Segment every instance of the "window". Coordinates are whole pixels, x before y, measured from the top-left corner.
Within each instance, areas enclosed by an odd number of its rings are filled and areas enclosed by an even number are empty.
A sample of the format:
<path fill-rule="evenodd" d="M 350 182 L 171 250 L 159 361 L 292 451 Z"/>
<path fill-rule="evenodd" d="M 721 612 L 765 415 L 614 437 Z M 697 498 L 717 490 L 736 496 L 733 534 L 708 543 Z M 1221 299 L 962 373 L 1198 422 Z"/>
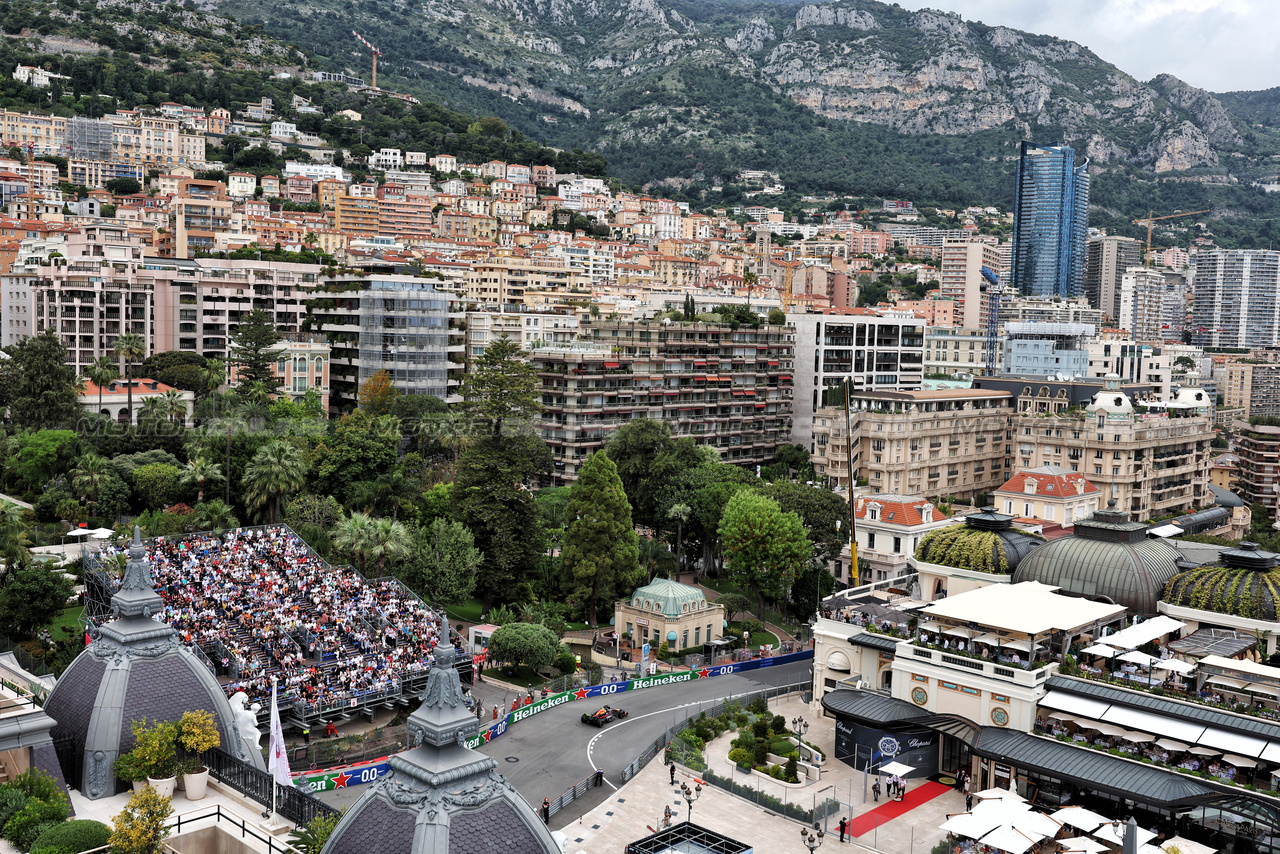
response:
<path fill-rule="evenodd" d="M 902 548 L 901 543 L 901 538 L 896 535 L 893 539 L 893 553 L 900 553 Z"/>
<path fill-rule="evenodd" d="M 701 627 L 695 627 L 694 632 L 694 645 L 696 646 L 701 645 Z"/>
<path fill-rule="evenodd" d="M 682 634 L 682 642 L 681 649 L 687 649 L 689 646 L 689 633 L 687 629 L 685 629 Z"/>
<path fill-rule="evenodd" d="M 870 550 L 875 548 L 875 532 L 868 532 L 867 537 L 867 546 Z"/>

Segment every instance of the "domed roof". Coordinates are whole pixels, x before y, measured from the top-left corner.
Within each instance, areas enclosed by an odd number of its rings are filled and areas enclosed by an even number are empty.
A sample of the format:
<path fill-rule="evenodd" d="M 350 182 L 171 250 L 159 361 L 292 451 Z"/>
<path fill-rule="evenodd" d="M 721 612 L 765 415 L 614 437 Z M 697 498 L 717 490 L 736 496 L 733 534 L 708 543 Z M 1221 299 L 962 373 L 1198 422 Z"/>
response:
<path fill-rule="evenodd" d="M 322 850 L 322 854 L 494 854 L 510 851 L 525 854 L 557 854 L 561 851 L 547 827 L 509 783 L 496 771 L 497 761 L 465 746 L 465 739 L 478 734 L 478 721 L 465 705 L 452 645 L 438 645 L 421 707 L 410 716 L 407 726 L 412 748 L 390 759 L 391 771 L 370 786 L 340 820 Z M 447 617 L 440 634 L 449 637 Z"/>
<path fill-rule="evenodd" d="M 918 560 L 941 565 L 990 573 L 1011 574 L 1025 557 L 1045 542 L 1042 537 L 1012 528 L 1013 517 L 986 508 L 982 512 L 965 516 L 965 525 L 948 527 L 931 532 L 922 538 L 914 556 Z"/>
<path fill-rule="evenodd" d="M 1119 604 L 1141 614 L 1154 614 L 1166 583 L 1177 573 L 1179 552 L 1162 539 L 1147 539 L 1147 525 L 1130 521 L 1124 512 L 1115 509 L 1116 501 L 1111 499 L 1106 510 L 1096 511 L 1092 518 L 1076 521 L 1072 536 L 1060 538 L 1043 546 L 1023 561 L 1015 575 L 1014 582 L 1036 581 L 1061 588 L 1063 592 Z"/>
<path fill-rule="evenodd" d="M 1280 555 L 1261 550 L 1256 543 L 1242 542 L 1238 548 L 1222 550 L 1219 554 L 1222 565 L 1199 567 L 1176 574 L 1167 584 L 1163 598 L 1167 603 L 1228 615 L 1274 622 L 1277 618 L 1277 594 L 1280 590 Z"/>
<path fill-rule="evenodd" d="M 140 534 L 136 527 L 121 587 L 112 598 L 114 620 L 98 628 L 91 643 L 61 675 L 43 708 L 57 723 L 50 733 L 55 740 L 70 738 L 83 747 L 80 775 L 75 779 L 75 769 L 65 769 L 70 783 L 91 800 L 116 794 L 115 760 L 133 747 L 132 720 L 176 721 L 188 710 L 211 710 L 222 739 L 222 748 L 260 769 L 265 766 L 260 752 L 245 745 L 257 743 L 258 731 L 246 721 L 239 722 L 218 681 L 192 652 L 180 643 L 174 628 L 153 618 L 164 610 L 161 598 L 155 590 Z"/>
<path fill-rule="evenodd" d="M 636 589 L 630 598 L 632 606 L 640 609 L 671 616 L 679 615 L 684 612 L 700 610 L 708 607 L 705 594 L 697 588 L 668 579 L 657 579 L 647 585 Z"/>
<path fill-rule="evenodd" d="M 1120 389 L 1120 377 L 1114 373 L 1108 373 L 1104 379 L 1104 388 L 1095 394 L 1093 401 L 1085 407 L 1086 411 L 1099 411 L 1108 414 L 1126 415 L 1135 412 L 1134 407 L 1128 395 Z"/>

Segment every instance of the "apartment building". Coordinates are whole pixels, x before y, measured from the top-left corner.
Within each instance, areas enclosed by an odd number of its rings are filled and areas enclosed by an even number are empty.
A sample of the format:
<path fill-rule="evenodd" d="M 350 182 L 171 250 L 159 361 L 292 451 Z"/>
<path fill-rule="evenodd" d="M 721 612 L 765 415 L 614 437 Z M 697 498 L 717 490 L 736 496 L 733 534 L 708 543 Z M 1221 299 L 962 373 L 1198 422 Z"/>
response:
<path fill-rule="evenodd" d="M 1083 408 L 1071 407 L 1048 413 L 1025 409 L 1013 422 L 1013 463 L 1019 470 L 1054 464 L 1082 474 L 1102 490 L 1100 502 L 1115 498 L 1119 508 L 1137 522 L 1191 512 L 1213 503 L 1208 487 L 1210 466 L 1209 447 L 1214 436 L 1211 400 L 1201 389 L 1191 386 L 1182 388 L 1167 400 L 1133 400 L 1122 387 L 1120 379 L 1114 375 L 1105 379 L 1091 402 Z"/>
<path fill-rule="evenodd" d="M 945 328 L 931 328 L 926 329 L 924 367 L 926 373 L 962 374 L 977 374 L 983 371 L 985 364 L 985 332 L 979 329 Z M 1001 373 L 1003 362 L 1003 347 L 996 346 L 996 371 Z"/>
<path fill-rule="evenodd" d="M 910 562 L 921 539 L 932 531 L 958 524 L 957 520 L 947 516 L 924 497 L 885 493 L 860 495 L 855 499 L 856 533 L 859 563 L 865 561 L 868 566 L 859 577 L 845 577 L 844 571 L 850 564 L 850 552 L 846 547 L 833 573 L 838 581 L 846 581 L 849 586 L 905 576 L 914 573 Z"/>
<path fill-rule="evenodd" d="M 892 310 L 851 309 L 827 314 L 792 314 L 787 317 L 788 326 L 794 330 L 796 359 L 795 399 L 793 406 L 792 441 L 812 449 L 814 414 L 823 406 L 830 391 L 849 382 L 855 392 L 888 389 L 920 389 L 923 383 L 925 325 L 910 312 Z"/>
<path fill-rule="evenodd" d="M 66 156 L 68 119 L 64 117 L 27 114 L 7 110 L 0 113 L 0 130 L 6 145 L 25 147 L 28 143 L 33 144 L 35 156 Z"/>
<path fill-rule="evenodd" d="M 586 299 L 590 292 L 590 280 L 581 270 L 571 267 L 563 260 L 555 258 L 511 255 L 490 257 L 472 264 L 465 277 L 465 295 L 468 300 L 488 305 L 533 307 L 547 304 L 546 294 L 582 293 L 580 298 Z"/>
<path fill-rule="evenodd" d="M 1146 384 L 1152 387 L 1152 395 L 1167 396 L 1172 392 L 1173 355 L 1162 346 L 1133 342 L 1119 337 L 1105 337 L 1088 341 L 1085 345 L 1088 352 L 1088 377 L 1102 379 L 1113 373 L 1120 377 L 1122 382 Z"/>
<path fill-rule="evenodd" d="M 1130 268 L 1139 267 L 1142 262 L 1142 244 L 1134 238 L 1111 235 L 1091 237 L 1087 243 L 1084 282 L 1085 296 L 1091 306 L 1101 311 L 1115 323 L 1125 328 L 1121 303 L 1122 278 Z"/>
<path fill-rule="evenodd" d="M 327 414 L 329 407 L 329 373 L 331 358 L 331 348 L 323 336 L 290 334 L 272 348 L 280 353 L 273 367 L 273 373 L 281 382 L 281 392 L 296 402 L 301 401 L 308 391 L 314 389 L 319 397 L 321 407 Z"/>
<path fill-rule="evenodd" d="M 1242 408 L 1245 417 L 1260 416 L 1280 418 L 1280 363 L 1264 363 L 1253 360 L 1240 360 L 1226 364 L 1226 380 L 1222 390 L 1225 407 Z"/>
<path fill-rule="evenodd" d="M 335 213 L 334 224 L 335 230 L 353 237 L 372 237 L 378 234 L 380 229 L 380 204 L 377 197 L 354 195 L 347 191 L 335 196 Z"/>
<path fill-rule="evenodd" d="M 1083 299 L 1075 298 L 1064 300 L 1030 297 L 1002 298 L 1000 306 L 1000 322 L 1047 323 L 1074 323 L 1089 324 L 1099 328 L 1105 326 L 1105 316 L 1102 310 L 1092 307 Z"/>
<path fill-rule="evenodd" d="M 1275 425 L 1255 416 L 1251 419 L 1236 423 L 1235 448 L 1239 458 L 1235 484 L 1244 500 L 1251 504 L 1256 503 L 1264 505 L 1272 521 L 1280 517 L 1280 425 Z"/>
<path fill-rule="evenodd" d="M 357 406 L 359 386 L 380 370 L 387 371 L 395 388 L 403 394 L 431 395 L 453 402 L 459 401 L 457 393 L 465 367 L 464 317 L 457 293 L 439 287 L 439 281 L 374 271 L 364 276 L 345 275 L 326 279 L 321 286 L 322 294 L 309 305 L 309 330 L 322 334 L 331 350 L 330 369 L 330 406 L 343 413 Z"/>
<path fill-rule="evenodd" d="M 109 354 L 117 336 L 127 331 L 143 336 L 149 353 L 181 350 L 228 359 L 230 338 L 244 315 L 257 308 L 269 312 L 282 335 L 299 333 L 306 294 L 316 284 L 318 265 L 204 258 L 191 260 L 147 256 L 139 239 L 118 225 L 87 226 L 81 234 L 72 234 L 58 251 L 66 257 L 41 259 L 28 283 L 35 334 L 47 328 L 58 330 L 69 353 L 68 362 L 82 374 L 98 356 Z"/>
<path fill-rule="evenodd" d="M 1087 375 L 1089 367 L 1089 355 L 1086 343 L 1095 333 L 1094 326 L 1083 324 L 1030 323 L 1007 323 L 1003 340 L 1003 369 L 1011 374 L 1021 375 L 1074 377 Z"/>
<path fill-rule="evenodd" d="M 581 320 L 579 344 L 538 346 L 528 354 L 542 381 L 543 409 L 538 425 L 556 460 L 550 485 L 571 484 L 586 457 L 606 444 L 611 433 L 630 420 L 647 417 L 668 422 L 675 437 L 692 437 L 696 442 L 716 448 L 725 462 L 750 466 L 768 464 L 779 445 L 789 443 L 794 334 L 788 327 L 770 326 L 731 328 L 728 324 L 596 321 Z"/>
<path fill-rule="evenodd" d="M 498 236 L 499 222 L 497 218 L 486 215 L 489 208 L 486 200 L 483 205 L 486 214 L 444 210 L 438 213 L 434 231 L 434 236 L 461 240 L 496 242 Z"/>
<path fill-rule="evenodd" d="M 1193 296 L 1191 324 L 1192 342 L 1202 347 L 1225 348 L 1246 348 L 1267 346 L 1280 342 L 1280 252 L 1268 250 L 1213 250 L 1198 252 L 1194 257 Z"/>
<path fill-rule="evenodd" d="M 999 275 L 1002 261 L 998 247 L 989 242 L 977 240 L 947 241 L 942 246 L 941 277 L 940 295 L 951 300 L 954 305 L 952 325 L 963 328 L 974 329 L 983 328 L 985 319 L 983 292 L 987 283 L 982 273 L 984 266 Z"/>
<path fill-rule="evenodd" d="M 1143 342 L 1161 342 L 1164 338 L 1164 308 L 1166 289 L 1166 280 L 1163 272 L 1148 268 L 1136 266 L 1124 270 L 1119 289 L 1118 312 L 1115 316 L 1117 325 L 1129 332 L 1132 340 Z"/>
<path fill-rule="evenodd" d="M 544 312 L 530 310 L 506 311 L 496 305 L 480 310 L 471 310 L 466 313 L 466 353 L 468 362 L 481 355 L 488 346 L 501 338 L 506 337 L 519 344 L 522 349 L 529 350 L 548 345 L 564 346 L 573 343 L 577 338 L 579 327 L 578 315 L 566 311 Z"/>
<path fill-rule="evenodd" d="M 1100 508 L 1101 490 L 1080 473 L 1059 465 L 1047 465 L 1018 472 L 994 492 L 992 503 L 999 511 L 1011 516 L 1037 520 L 1064 528 L 1073 527 L 1076 521 L 1091 517 L 1094 511 Z"/>
<path fill-rule="evenodd" d="M 1003 484 L 1010 473 L 1010 424 L 1014 416 L 1013 395 L 1007 391 L 976 389 L 855 392 L 849 401 L 854 479 L 877 492 L 909 496 L 953 496 L 961 500 L 988 492 Z M 850 472 L 844 409 L 829 406 L 817 412 L 813 428 L 815 470 L 834 488 L 849 488 Z"/>
<path fill-rule="evenodd" d="M 215 181 L 190 178 L 179 181 L 177 195 L 169 203 L 169 232 L 160 236 L 158 242 L 161 254 L 177 258 L 191 258 L 200 252 L 210 252 L 223 248 L 227 235 L 231 232 L 235 203 L 227 194 L 225 184 Z"/>

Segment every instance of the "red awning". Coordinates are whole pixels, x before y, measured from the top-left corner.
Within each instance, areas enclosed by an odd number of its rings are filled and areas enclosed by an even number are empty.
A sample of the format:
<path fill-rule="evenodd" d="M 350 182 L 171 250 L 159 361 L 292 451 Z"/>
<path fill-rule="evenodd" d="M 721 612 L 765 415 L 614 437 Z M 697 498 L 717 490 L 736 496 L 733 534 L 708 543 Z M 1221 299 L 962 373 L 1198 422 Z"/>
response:
<path fill-rule="evenodd" d="M 756 403 L 755 406 L 757 409 L 761 409 L 765 408 L 766 405 L 763 403 Z"/>
<path fill-rule="evenodd" d="M 607 369 L 619 368 L 619 363 L 615 362 L 605 362 L 603 366 Z"/>
<path fill-rule="evenodd" d="M 788 380 L 788 381 L 792 380 L 792 376 L 790 375 L 780 375 L 778 380 Z"/>
<path fill-rule="evenodd" d="M 666 391 L 665 390 L 664 395 L 669 396 L 678 395 L 680 391 L 676 390 L 672 390 L 670 391 Z"/>
<path fill-rule="evenodd" d="M 732 395 L 737 396 L 743 396 L 744 392 L 740 390 L 734 390 L 733 392 L 732 390 Z"/>
<path fill-rule="evenodd" d="M 745 390 L 745 394 L 749 396 L 755 396 L 757 391 L 753 389 Z"/>
<path fill-rule="evenodd" d="M 777 366 L 780 364 L 779 361 L 768 361 L 768 365 L 773 366 Z"/>
<path fill-rule="evenodd" d="M 695 366 L 706 366 L 708 362 L 704 361 L 695 361 Z"/>

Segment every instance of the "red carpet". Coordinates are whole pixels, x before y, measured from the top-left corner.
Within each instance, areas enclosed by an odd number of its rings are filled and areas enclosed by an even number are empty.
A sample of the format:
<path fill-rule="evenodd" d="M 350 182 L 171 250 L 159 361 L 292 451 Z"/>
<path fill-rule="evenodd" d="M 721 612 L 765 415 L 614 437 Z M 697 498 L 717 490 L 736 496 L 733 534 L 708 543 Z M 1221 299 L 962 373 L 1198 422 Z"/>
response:
<path fill-rule="evenodd" d="M 848 832 L 851 837 L 858 837 L 878 827 L 943 794 L 953 788 L 936 782 L 929 781 L 909 790 L 901 801 L 889 801 L 870 811 L 852 819 L 849 826 Z"/>

